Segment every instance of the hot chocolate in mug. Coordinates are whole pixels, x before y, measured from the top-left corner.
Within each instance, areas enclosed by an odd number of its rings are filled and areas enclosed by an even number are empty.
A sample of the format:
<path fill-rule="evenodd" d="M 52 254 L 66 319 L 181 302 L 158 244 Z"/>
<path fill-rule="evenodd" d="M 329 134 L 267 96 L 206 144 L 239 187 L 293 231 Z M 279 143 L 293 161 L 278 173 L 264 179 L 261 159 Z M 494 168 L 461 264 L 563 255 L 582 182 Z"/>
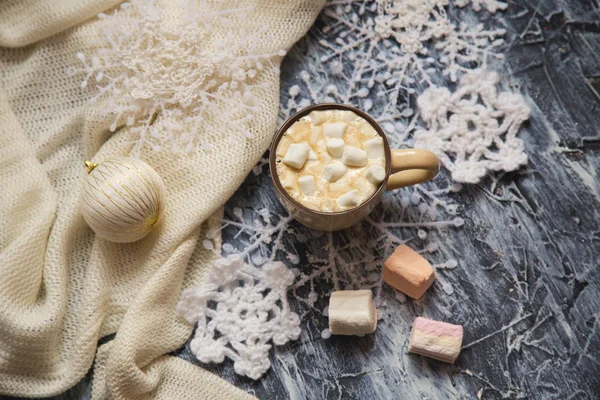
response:
<path fill-rule="evenodd" d="M 412 185 L 433 179 L 439 173 L 439 161 L 436 155 L 428 150 L 420 149 L 391 149 L 385 133 L 378 123 L 366 113 L 354 107 L 341 104 L 320 104 L 305 108 L 291 117 L 284 123 L 275 136 L 270 149 L 269 163 L 271 176 L 281 203 L 292 216 L 304 225 L 317 230 L 332 231 L 343 229 L 355 224 L 368 215 L 377 204 L 386 190 L 392 190 Z M 354 207 L 341 211 L 323 211 L 307 207 L 288 193 L 281 181 L 277 168 L 277 163 L 281 161 L 276 153 L 280 142 L 290 127 L 313 111 L 328 111 L 330 110 L 350 111 L 367 122 L 383 140 L 383 150 L 385 158 L 385 164 L 383 168 L 385 175 L 383 181 L 370 197 Z"/>

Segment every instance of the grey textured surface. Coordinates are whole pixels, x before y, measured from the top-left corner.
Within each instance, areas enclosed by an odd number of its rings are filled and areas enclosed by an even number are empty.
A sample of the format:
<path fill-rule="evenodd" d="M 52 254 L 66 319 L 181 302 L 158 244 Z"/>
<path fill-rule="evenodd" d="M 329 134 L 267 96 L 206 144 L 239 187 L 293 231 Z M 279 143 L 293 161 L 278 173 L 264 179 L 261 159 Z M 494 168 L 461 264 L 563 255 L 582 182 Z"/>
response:
<path fill-rule="evenodd" d="M 600 399 L 600 180 L 596 174 L 600 167 L 600 110 L 597 77 L 600 73 L 600 5 L 595 1 L 512 1 L 507 11 L 489 17 L 508 30 L 504 64 L 499 66 L 503 84 L 524 94 L 533 113 L 529 123 L 520 132 L 530 158 L 529 166 L 515 173 L 494 175 L 477 185 L 467 186 L 453 197 L 467 223 L 460 229 L 441 230 L 435 238 L 445 258 L 457 258 L 460 267 L 437 272 L 454 288 L 449 295 L 437 283 L 420 302 L 395 303 L 392 291 L 385 287 L 382 296 L 388 304 L 388 315 L 380 322 L 376 334 L 362 338 L 337 336 L 324 341 L 320 335 L 327 318 L 295 305 L 303 320 L 304 332 L 299 340 L 274 351 L 271 370 L 257 382 L 235 375 L 230 363 L 207 367 L 232 383 L 265 399 L 307 398 L 316 399 L 414 398 L 427 399 L 467 398 Z M 410 325 L 404 321 L 420 314 L 465 325 L 464 349 L 454 366 L 406 354 Z M 227 208 L 262 206 L 281 211 L 266 175 L 250 176 Z M 283 67 L 282 102 L 288 100 L 286 90 L 296 79 L 300 69 L 291 58 Z M 321 18 L 312 32 L 316 37 L 325 21 Z M 310 43 L 300 43 L 301 52 L 311 53 Z M 297 243 L 298 253 L 307 252 L 306 243 Z M 184 349 L 181 355 L 193 360 L 193 356 Z"/>
<path fill-rule="evenodd" d="M 532 110 L 531 122 L 520 131 L 530 158 L 529 166 L 515 173 L 494 175 L 453 195 L 465 221 L 463 228 L 439 230 L 429 238 L 441 248 L 431 256 L 435 262 L 456 258 L 460 266 L 437 272 L 453 290 L 445 290 L 437 282 L 422 301 L 396 301 L 392 290 L 384 286 L 381 296 L 387 305 L 387 313 L 373 336 L 321 338 L 321 332 L 327 325 L 327 318 L 292 300 L 293 308 L 303 317 L 301 339 L 272 351 L 272 368 L 258 382 L 236 375 L 229 360 L 220 365 L 203 365 L 184 347 L 177 354 L 208 369 L 262 399 L 462 399 L 467 398 L 596 399 L 600 397 L 600 182 L 597 173 L 600 167 L 600 2 L 596 0 L 513 0 L 505 13 L 489 16 L 488 22 L 507 28 L 504 65 L 499 66 L 503 84 L 524 93 Z M 418 314 L 465 325 L 464 348 L 455 365 L 449 365 L 406 353 L 410 322 Z M 261 175 L 251 175 L 228 204 L 226 213 L 231 216 L 232 209 L 265 207 L 282 214 L 264 167 Z M 296 81 L 300 67 L 291 56 L 282 68 L 282 101 L 287 101 L 287 88 Z M 303 255 L 320 241 L 301 226 L 294 226 L 295 232 L 304 232 L 308 239 L 299 242 L 292 236 L 287 242 Z M 90 377 L 85 380 L 58 399 L 88 398 Z M 363 225 L 351 231 L 335 234 L 340 241 L 370 232 Z M 299 44 L 297 54 L 311 51 L 310 39 Z M 321 17 L 311 32 L 314 38 L 326 21 Z M 399 234 L 409 237 L 415 232 L 400 228 Z M 326 299 L 319 299 L 319 307 L 325 307 Z M 381 261 L 385 255 L 380 252 L 375 259 Z M 234 232 L 225 231 L 227 241 Z M 379 209 L 374 212 L 379 216 L 386 211 Z"/>

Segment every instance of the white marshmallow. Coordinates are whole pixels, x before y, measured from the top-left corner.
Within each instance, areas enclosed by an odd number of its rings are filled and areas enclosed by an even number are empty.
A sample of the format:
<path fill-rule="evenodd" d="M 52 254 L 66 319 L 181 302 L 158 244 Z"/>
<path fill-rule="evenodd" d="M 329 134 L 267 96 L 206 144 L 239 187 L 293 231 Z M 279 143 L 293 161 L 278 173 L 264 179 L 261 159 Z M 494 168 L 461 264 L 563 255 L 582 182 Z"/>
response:
<path fill-rule="evenodd" d="M 354 121 L 357 117 L 357 116 L 354 112 L 350 111 L 347 111 L 343 110 L 345 111 L 340 111 L 339 114 L 340 119 L 348 123 L 350 123 Z"/>
<path fill-rule="evenodd" d="M 344 135 L 345 131 L 347 127 L 347 124 L 342 122 L 338 122 L 336 123 L 329 123 L 324 125 L 323 132 L 325 137 L 342 138 Z"/>
<path fill-rule="evenodd" d="M 352 190 L 338 197 L 337 201 L 340 206 L 345 207 L 356 207 L 359 203 L 360 205 L 360 197 L 358 191 L 359 190 Z"/>
<path fill-rule="evenodd" d="M 384 157 L 384 146 L 383 139 L 380 135 L 376 137 L 363 142 L 363 147 L 367 153 L 368 159 L 379 159 Z"/>
<path fill-rule="evenodd" d="M 367 121 L 365 120 L 364 119 L 361 125 L 361 131 L 366 135 L 375 137 L 379 135 L 378 134 L 374 127 Z"/>
<path fill-rule="evenodd" d="M 337 138 L 330 138 L 326 140 L 326 146 L 329 153 L 334 157 L 338 157 L 338 158 L 342 156 L 344 147 L 345 144 L 343 139 Z"/>
<path fill-rule="evenodd" d="M 353 189 L 357 189 L 358 190 L 361 197 L 362 198 L 367 198 L 371 196 L 373 192 L 373 184 L 369 182 L 366 178 L 362 178 L 364 179 L 357 179 L 352 183 L 352 187 Z M 352 188 L 347 188 L 349 190 Z"/>
<path fill-rule="evenodd" d="M 311 149 L 310 148 L 308 159 L 310 161 L 317 161 L 318 159 L 318 157 L 316 153 Z"/>
<path fill-rule="evenodd" d="M 329 187 L 329 192 L 330 194 L 337 193 L 344 193 L 350 190 L 351 190 L 351 188 L 348 183 L 347 179 L 342 178 L 337 181 L 330 184 Z"/>
<path fill-rule="evenodd" d="M 339 161 L 335 161 L 332 163 L 328 164 L 323 168 L 323 172 L 322 174 L 324 179 L 329 182 L 334 182 L 341 178 L 347 171 L 347 167 Z"/>
<path fill-rule="evenodd" d="M 367 156 L 367 152 L 358 148 L 351 146 L 346 145 L 343 152 L 342 159 L 343 163 L 349 166 L 360 167 L 365 166 L 368 160 Z"/>
<path fill-rule="evenodd" d="M 293 143 L 293 141 L 288 137 L 284 135 L 279 142 L 279 143 L 276 150 L 276 155 L 279 157 L 284 157 L 286 152 L 289 147 L 289 145 Z"/>
<path fill-rule="evenodd" d="M 291 190 L 295 189 L 296 183 L 296 181 L 295 174 L 291 173 L 287 173 L 283 181 L 282 182 L 282 186 L 286 189 Z"/>
<path fill-rule="evenodd" d="M 299 178 L 298 179 L 298 183 L 304 195 L 309 196 L 313 195 L 314 194 L 316 190 L 315 181 L 313 176 L 303 176 Z"/>
<path fill-rule="evenodd" d="M 311 130 L 309 137 L 309 143 L 313 145 L 317 143 L 318 139 L 322 129 L 319 127 L 313 127 Z"/>
<path fill-rule="evenodd" d="M 322 211 L 329 212 L 333 211 L 335 206 L 335 202 L 333 199 L 329 198 L 324 198 L 321 204 L 322 208 Z"/>
<path fill-rule="evenodd" d="M 371 166 L 365 171 L 365 176 L 368 181 L 375 185 L 377 185 L 384 181 L 386 177 L 386 172 L 384 168 L 380 165 L 376 164 Z"/>
<path fill-rule="evenodd" d="M 328 313 L 329 321 L 329 329 L 332 334 L 337 335 L 362 335 L 372 333 L 376 330 L 377 320 L 377 311 L 372 296 L 371 290 L 348 290 L 344 291 L 336 291 L 332 292 L 329 303 Z"/>
<path fill-rule="evenodd" d="M 317 210 L 321 210 L 321 205 L 322 203 L 320 199 L 312 197 L 307 197 L 309 198 L 304 198 L 302 201 L 303 204 L 312 209 Z"/>
<path fill-rule="evenodd" d="M 302 171 L 307 173 L 308 174 L 315 176 L 321 172 L 322 168 L 321 163 L 319 162 L 307 162 L 305 166 Z"/>
<path fill-rule="evenodd" d="M 308 116 L 314 125 L 319 125 L 324 122 L 328 120 L 330 116 L 328 111 L 312 111 Z"/>
<path fill-rule="evenodd" d="M 282 161 L 287 165 L 297 169 L 301 169 L 305 163 L 308 158 L 310 150 L 310 146 L 305 142 L 300 142 L 302 143 L 292 144 L 289 146 L 285 156 Z"/>

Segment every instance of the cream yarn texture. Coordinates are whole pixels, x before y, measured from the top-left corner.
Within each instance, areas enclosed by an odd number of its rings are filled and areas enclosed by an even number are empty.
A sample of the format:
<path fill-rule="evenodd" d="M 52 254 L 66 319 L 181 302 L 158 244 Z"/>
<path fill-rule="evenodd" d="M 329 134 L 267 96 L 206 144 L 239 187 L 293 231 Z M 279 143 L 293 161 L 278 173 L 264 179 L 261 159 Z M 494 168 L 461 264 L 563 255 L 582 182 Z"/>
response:
<path fill-rule="evenodd" d="M 68 0 L 51 3 L 39 0 L 5 0 L 0 3 L 0 249 L 0 394 L 37 397 L 59 394 L 80 381 L 94 363 L 93 398 L 230 399 L 252 397 L 191 363 L 166 355 L 180 347 L 192 333 L 192 327 L 174 312 L 183 289 L 199 286 L 215 255 L 200 243 L 210 225 L 218 226 L 218 211 L 266 150 L 275 130 L 279 96 L 279 74 L 271 69 L 257 77 L 265 86 L 260 93 L 261 107 L 247 127 L 255 138 L 227 142 L 219 131 L 206 130 L 203 137 L 213 145 L 210 151 L 198 149 L 182 157 L 145 148 L 138 155 L 161 175 L 167 188 L 164 222 L 141 241 L 121 245 L 97 238 L 84 221 L 78 209 L 84 176 L 87 172 L 82 160 L 97 162 L 119 156 L 128 156 L 131 148 L 124 145 L 133 133 L 125 126 L 112 133 L 109 128 L 115 117 L 104 113 L 105 97 L 90 105 L 90 92 L 80 88 L 81 77 L 66 74 L 67 68 L 77 64 L 77 53 L 93 56 L 93 44 L 100 36 L 96 14 L 115 5 L 115 0 L 88 1 Z M 273 38 L 259 43 L 267 52 L 290 48 L 309 28 L 322 6 L 321 0 L 254 0 L 255 8 L 242 19 L 249 32 L 268 26 Z M 98 339 L 115 332 L 116 337 L 97 348 Z M 207 121 L 219 119 L 218 113 L 207 115 Z M 159 129 L 162 120 L 159 115 L 155 123 Z M 164 2 L 174 8 L 179 2 Z"/>

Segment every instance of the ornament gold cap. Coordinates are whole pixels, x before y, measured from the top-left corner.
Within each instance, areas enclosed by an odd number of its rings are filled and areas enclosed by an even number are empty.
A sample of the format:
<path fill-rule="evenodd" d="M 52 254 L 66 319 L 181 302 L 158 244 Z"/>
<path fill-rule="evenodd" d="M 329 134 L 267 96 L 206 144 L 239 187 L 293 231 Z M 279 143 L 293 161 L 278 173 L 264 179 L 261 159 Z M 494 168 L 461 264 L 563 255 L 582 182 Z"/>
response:
<path fill-rule="evenodd" d="M 85 164 L 88 169 L 88 173 L 90 173 L 98 164 L 92 162 L 86 159 Z"/>

